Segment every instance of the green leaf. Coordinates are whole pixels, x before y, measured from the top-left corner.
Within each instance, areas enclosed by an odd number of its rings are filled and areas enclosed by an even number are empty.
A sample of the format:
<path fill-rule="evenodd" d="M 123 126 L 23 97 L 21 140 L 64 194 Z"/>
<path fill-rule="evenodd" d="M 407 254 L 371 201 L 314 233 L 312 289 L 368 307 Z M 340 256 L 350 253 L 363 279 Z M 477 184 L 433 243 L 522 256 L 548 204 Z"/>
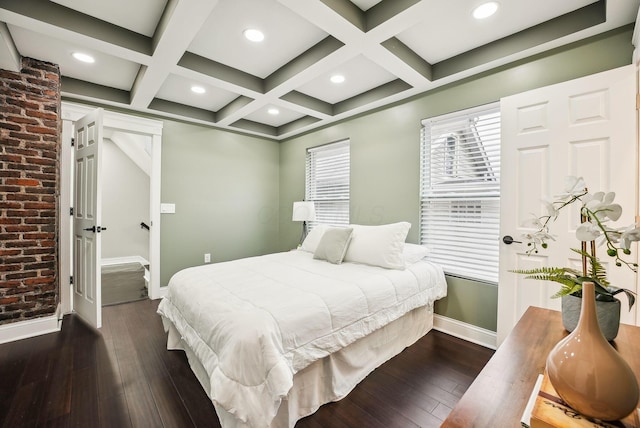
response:
<path fill-rule="evenodd" d="M 629 290 L 625 289 L 610 287 L 609 290 L 610 290 L 610 294 L 613 296 L 622 292 L 626 294 L 628 300 L 629 306 L 629 312 L 635 303 L 636 298 L 635 297 L 635 293 Z"/>

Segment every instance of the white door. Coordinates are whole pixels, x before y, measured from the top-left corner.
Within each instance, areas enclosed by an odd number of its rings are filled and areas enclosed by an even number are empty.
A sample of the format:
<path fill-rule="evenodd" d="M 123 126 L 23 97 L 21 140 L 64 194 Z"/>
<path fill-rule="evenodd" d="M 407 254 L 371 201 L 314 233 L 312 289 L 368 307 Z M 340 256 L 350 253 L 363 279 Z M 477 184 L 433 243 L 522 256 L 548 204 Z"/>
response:
<path fill-rule="evenodd" d="M 75 142 L 75 172 L 73 217 L 74 215 L 73 250 L 74 254 L 73 295 L 74 309 L 80 317 L 95 328 L 101 328 L 101 268 L 100 264 L 101 256 L 101 213 L 100 156 L 102 140 L 102 123 L 103 109 L 97 109 L 76 121 L 74 126 Z"/>
<path fill-rule="evenodd" d="M 518 240 L 524 232 L 533 231 L 522 226 L 522 222 L 530 217 L 544 214 L 542 200 L 553 201 L 553 196 L 562 193 L 565 175 L 583 176 L 590 191 L 616 191 L 616 201 L 623 206 L 623 215 L 617 224 L 626 225 L 633 223 L 636 191 L 635 94 L 635 71 L 633 65 L 616 69 L 501 99 L 502 141 L 501 236 L 509 235 Z M 526 255 L 527 245 L 515 243 L 508 245 L 501 243 L 498 300 L 497 343 L 501 343 L 529 305 L 560 310 L 560 299 L 549 299 L 559 290 L 559 285 L 548 281 L 535 281 L 513 273 L 508 270 L 550 266 L 581 266 L 580 257 L 569 248 L 581 248 L 574 231 L 579 223 L 578 207 L 572 211 L 564 210 L 550 229 L 556 240 L 549 243 L 549 248 L 532 255 Z M 600 247 L 597 254 L 605 264 L 612 285 L 635 290 L 635 274 L 625 267 L 618 268 L 608 260 L 605 248 Z M 626 298 L 622 297 L 622 322 L 635 324 L 635 314 L 628 311 Z"/>

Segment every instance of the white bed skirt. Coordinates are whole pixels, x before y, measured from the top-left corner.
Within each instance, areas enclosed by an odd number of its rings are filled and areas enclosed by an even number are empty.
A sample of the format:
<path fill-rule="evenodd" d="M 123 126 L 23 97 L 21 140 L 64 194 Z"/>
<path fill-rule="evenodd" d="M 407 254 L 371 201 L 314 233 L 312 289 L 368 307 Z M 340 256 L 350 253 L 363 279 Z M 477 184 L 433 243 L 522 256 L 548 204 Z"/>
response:
<path fill-rule="evenodd" d="M 342 399 L 361 381 L 376 368 L 393 357 L 425 335 L 433 327 L 433 306 L 425 306 L 416 309 L 365 337 L 326 357 L 313 363 L 294 375 L 292 388 L 282 402 L 270 428 L 291 428 L 300 419 L 313 413 L 323 404 Z M 185 351 L 192 370 L 205 390 L 208 390 L 209 380 L 203 367 L 172 324 L 165 320 L 169 324 L 167 349 Z M 248 428 L 248 426 L 214 403 L 215 410 L 224 428 Z"/>

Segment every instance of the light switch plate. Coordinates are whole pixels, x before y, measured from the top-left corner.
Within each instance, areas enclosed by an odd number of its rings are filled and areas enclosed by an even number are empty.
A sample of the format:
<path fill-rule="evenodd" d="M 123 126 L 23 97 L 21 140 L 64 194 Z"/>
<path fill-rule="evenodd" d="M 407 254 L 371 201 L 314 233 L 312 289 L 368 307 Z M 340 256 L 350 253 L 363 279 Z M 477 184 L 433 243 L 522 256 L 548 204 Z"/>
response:
<path fill-rule="evenodd" d="M 164 214 L 168 214 L 171 213 L 171 214 L 175 213 L 175 204 L 171 203 L 161 203 L 160 212 Z"/>

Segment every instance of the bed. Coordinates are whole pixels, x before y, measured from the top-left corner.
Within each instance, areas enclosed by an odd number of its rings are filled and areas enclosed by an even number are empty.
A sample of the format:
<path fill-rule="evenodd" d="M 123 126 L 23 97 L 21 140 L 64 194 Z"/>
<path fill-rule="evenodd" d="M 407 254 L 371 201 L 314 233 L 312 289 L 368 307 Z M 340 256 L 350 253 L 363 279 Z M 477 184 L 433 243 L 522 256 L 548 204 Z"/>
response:
<path fill-rule="evenodd" d="M 212 401 L 223 428 L 260 427 L 293 427 L 297 420 L 315 412 L 321 405 L 344 397 L 370 372 L 424 335 L 433 327 L 433 301 L 446 295 L 446 282 L 441 268 L 425 259 L 424 247 L 404 243 L 410 224 L 404 222 L 382 226 L 352 226 L 348 228 L 314 228 L 299 249 L 291 251 L 184 269 L 171 278 L 167 295 L 160 303 L 158 310 L 168 335 L 167 348 L 184 350 L 193 371 Z"/>

